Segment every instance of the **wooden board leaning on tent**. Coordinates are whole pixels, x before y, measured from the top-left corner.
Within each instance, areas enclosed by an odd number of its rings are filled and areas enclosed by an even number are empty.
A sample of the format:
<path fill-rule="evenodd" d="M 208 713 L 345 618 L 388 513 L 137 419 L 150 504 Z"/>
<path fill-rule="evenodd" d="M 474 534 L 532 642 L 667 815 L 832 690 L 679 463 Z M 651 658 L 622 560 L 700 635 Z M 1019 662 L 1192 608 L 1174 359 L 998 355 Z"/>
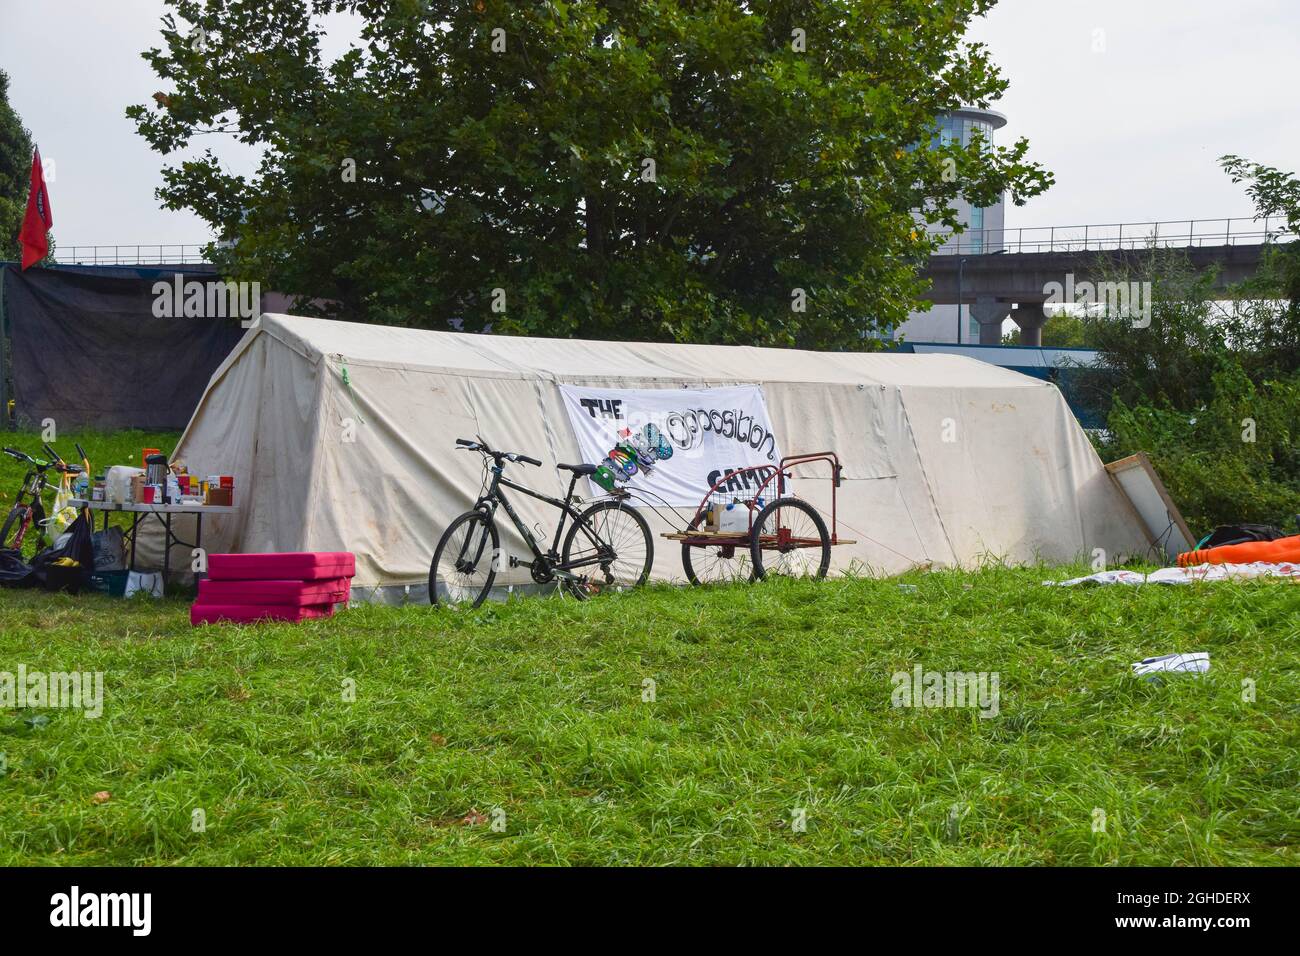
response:
<path fill-rule="evenodd" d="M 1105 465 L 1106 470 L 1119 489 L 1123 492 L 1140 516 L 1156 548 L 1160 549 L 1171 562 L 1176 560 L 1179 554 L 1194 549 L 1196 540 L 1162 481 L 1154 469 L 1145 452 L 1138 453 Z"/>

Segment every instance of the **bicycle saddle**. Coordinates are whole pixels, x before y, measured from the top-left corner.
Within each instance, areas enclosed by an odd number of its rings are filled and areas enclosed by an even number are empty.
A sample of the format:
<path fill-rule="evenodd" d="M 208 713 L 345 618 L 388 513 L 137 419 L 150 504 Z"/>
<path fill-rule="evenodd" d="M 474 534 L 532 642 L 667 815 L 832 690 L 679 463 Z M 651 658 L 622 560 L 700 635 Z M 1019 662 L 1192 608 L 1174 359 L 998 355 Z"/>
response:
<path fill-rule="evenodd" d="M 558 463 L 555 468 L 570 471 L 577 475 L 591 476 L 597 471 L 597 466 L 589 464 L 568 464 Z"/>

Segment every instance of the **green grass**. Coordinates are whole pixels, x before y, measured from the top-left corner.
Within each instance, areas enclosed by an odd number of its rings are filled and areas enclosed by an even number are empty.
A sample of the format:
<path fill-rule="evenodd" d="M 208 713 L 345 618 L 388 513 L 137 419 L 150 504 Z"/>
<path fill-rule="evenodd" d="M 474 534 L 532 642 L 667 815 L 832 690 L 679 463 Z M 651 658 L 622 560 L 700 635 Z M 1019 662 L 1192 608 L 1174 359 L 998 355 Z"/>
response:
<path fill-rule="evenodd" d="M 423 606 L 355 608 L 303 625 L 189 627 L 185 603 L 0 593 L 0 669 L 105 671 L 104 717 L 47 709 L 45 726 L 28 726 L 28 711 L 0 711 L 0 862 L 7 864 L 1296 864 L 1300 857 L 1300 587 L 1283 582 L 1058 591 L 1039 584 L 1065 569 L 986 570 L 978 573 L 915 573 L 902 579 L 783 582 L 696 591 L 662 587 L 585 602 L 535 597 L 460 615 Z M 968 709 L 894 709 L 890 676 L 920 663 L 928 670 L 998 671 L 1001 713 L 987 720 Z M 1209 650 L 1212 671 L 1147 683 L 1130 675 L 1130 663 L 1152 653 Z M 504 833 L 488 825 L 495 807 L 505 811 Z M 1094 807 L 1106 812 L 1106 832 L 1093 832 Z M 196 807 L 206 813 L 206 832 L 191 829 Z M 1242 701 L 1245 678 L 1255 681 L 1257 700 Z M 806 832 L 790 826 L 797 809 L 806 810 Z M 656 700 L 642 700 L 645 679 L 656 682 Z M 356 701 L 343 700 L 347 679 L 356 681 Z"/>
<path fill-rule="evenodd" d="M 80 464 L 75 445 L 79 442 L 87 452 L 94 475 L 103 474 L 107 466 L 123 464 L 141 468 L 140 453 L 143 448 L 160 448 L 166 455 L 171 453 L 181 435 L 177 432 L 120 431 L 109 433 L 82 430 L 68 433 L 59 432 L 52 446 L 69 463 Z M 12 506 L 28 468 L 26 464 L 6 455 L 0 454 L 0 522 Z M 0 445 L 12 446 L 38 459 L 48 458 L 42 447 L 43 440 L 39 431 L 0 431 Z M 30 530 L 24 542 L 23 553 L 29 560 L 37 551 L 35 535 Z M 110 525 L 129 527 L 129 518 L 121 514 L 110 517 Z M 52 508 L 54 493 L 52 489 L 46 493 L 44 500 L 47 512 Z M 50 470 L 49 477 L 57 485 L 58 474 Z M 102 527 L 102 519 L 96 514 L 96 528 Z"/>

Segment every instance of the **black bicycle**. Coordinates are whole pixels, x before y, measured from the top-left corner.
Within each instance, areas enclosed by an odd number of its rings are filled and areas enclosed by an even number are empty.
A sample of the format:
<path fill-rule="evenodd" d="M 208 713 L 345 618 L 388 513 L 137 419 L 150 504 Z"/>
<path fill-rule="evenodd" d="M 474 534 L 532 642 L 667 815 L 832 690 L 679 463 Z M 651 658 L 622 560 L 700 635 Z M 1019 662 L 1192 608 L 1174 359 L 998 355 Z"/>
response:
<path fill-rule="evenodd" d="M 44 526 L 46 515 L 43 498 L 45 491 L 53 486 L 46 473 L 51 469 L 61 474 L 82 474 L 84 467 L 67 463 L 47 442 L 43 447 L 50 457 L 48 461 L 35 458 L 16 448 L 4 447 L 2 452 L 28 465 L 28 470 L 0 529 L 0 548 L 10 548 L 21 551 L 28 531 L 35 528 L 38 551 L 48 544 Z M 86 456 L 78 443 L 77 450 L 84 460 Z M 15 533 L 10 541 L 10 531 Z"/>
<path fill-rule="evenodd" d="M 573 474 L 564 500 L 534 491 L 503 476 L 506 462 L 542 466 L 542 462 L 522 454 L 492 450 L 481 440 L 457 439 L 458 447 L 484 455 L 485 485 L 472 510 L 456 518 L 443 534 L 434 552 L 429 575 L 429 594 L 432 605 L 478 607 L 488 596 L 500 568 L 528 567 L 536 584 L 557 583 L 579 600 L 606 591 L 618 591 L 646 583 L 653 561 L 653 541 L 647 522 L 617 494 L 595 502 L 583 512 L 574 505 L 583 502 L 574 493 L 578 480 L 597 471 L 593 464 L 557 464 L 556 468 Z M 560 520 L 549 548 L 544 551 L 503 493 L 508 487 L 561 510 Z M 533 554 L 531 562 L 502 554 L 496 521 L 497 507 L 501 506 Z"/>

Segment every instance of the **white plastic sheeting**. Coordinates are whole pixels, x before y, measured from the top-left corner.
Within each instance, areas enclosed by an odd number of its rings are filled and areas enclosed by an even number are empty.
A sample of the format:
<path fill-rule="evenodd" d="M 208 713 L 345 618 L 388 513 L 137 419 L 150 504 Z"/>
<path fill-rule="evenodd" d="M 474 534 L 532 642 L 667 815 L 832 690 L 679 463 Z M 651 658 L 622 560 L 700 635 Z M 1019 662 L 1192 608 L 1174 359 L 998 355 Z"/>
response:
<path fill-rule="evenodd" d="M 1045 581 L 1044 585 L 1066 587 L 1084 584 L 1186 584 L 1200 581 L 1217 582 L 1265 577 L 1275 577 L 1300 579 L 1300 565 L 1287 562 L 1279 563 L 1256 562 L 1245 564 L 1206 564 L 1189 567 L 1171 567 L 1159 569 L 1149 574 L 1125 569 L 1111 570 L 1059 582 Z"/>

